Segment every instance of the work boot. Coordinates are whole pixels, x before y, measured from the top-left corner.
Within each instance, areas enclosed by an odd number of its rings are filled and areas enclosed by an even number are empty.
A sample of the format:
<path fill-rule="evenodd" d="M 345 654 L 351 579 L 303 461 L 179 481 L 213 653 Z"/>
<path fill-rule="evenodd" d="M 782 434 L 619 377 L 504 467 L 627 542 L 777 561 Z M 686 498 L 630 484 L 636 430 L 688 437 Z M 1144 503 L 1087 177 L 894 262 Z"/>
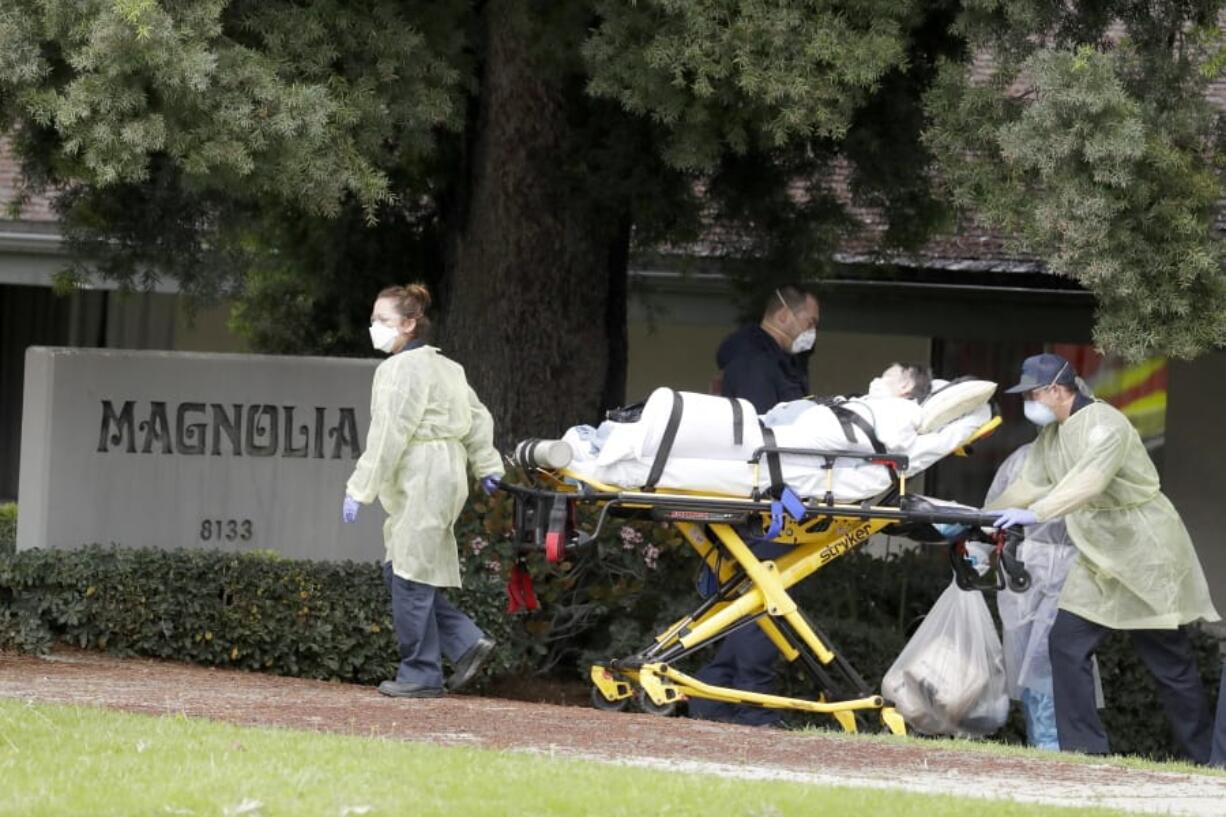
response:
<path fill-rule="evenodd" d="M 378 687 L 378 692 L 389 697 L 418 698 L 437 698 L 444 696 L 444 689 L 437 687 L 430 687 L 417 684 L 401 682 L 392 680 L 387 680 L 380 683 Z"/>
<path fill-rule="evenodd" d="M 447 690 L 454 691 L 460 689 L 474 678 L 481 666 L 495 646 L 495 641 L 487 636 L 482 636 L 456 663 L 452 674 L 447 683 Z"/>

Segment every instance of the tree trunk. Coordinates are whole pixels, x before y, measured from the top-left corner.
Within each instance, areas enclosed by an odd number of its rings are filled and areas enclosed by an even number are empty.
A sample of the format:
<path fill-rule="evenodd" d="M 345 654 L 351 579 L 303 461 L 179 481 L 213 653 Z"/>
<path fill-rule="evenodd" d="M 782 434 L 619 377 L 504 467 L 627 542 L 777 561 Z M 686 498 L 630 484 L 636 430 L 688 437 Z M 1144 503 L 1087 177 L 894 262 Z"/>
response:
<path fill-rule="evenodd" d="M 582 117 L 582 77 L 567 76 L 531 45 L 551 37 L 531 10 L 540 6 L 515 0 L 490 0 L 483 8 L 484 63 L 456 211 L 450 222 L 449 261 L 440 344 L 445 353 L 464 364 L 470 382 L 495 417 L 497 442 L 504 451 L 522 438 L 556 436 L 573 424 L 599 421 L 603 407 L 623 399 L 626 357 L 626 273 L 629 239 L 629 219 L 606 204 L 569 168 L 567 157 L 581 154 L 576 117 Z"/>

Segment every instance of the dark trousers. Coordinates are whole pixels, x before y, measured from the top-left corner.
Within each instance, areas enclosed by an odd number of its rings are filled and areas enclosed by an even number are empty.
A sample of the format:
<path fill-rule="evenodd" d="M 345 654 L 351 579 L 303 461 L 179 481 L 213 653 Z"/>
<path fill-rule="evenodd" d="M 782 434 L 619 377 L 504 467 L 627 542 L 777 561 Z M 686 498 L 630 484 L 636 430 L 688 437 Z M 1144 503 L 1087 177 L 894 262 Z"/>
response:
<path fill-rule="evenodd" d="M 1226 767 L 1226 662 L 1223 663 L 1218 699 L 1216 717 L 1212 741 L 1211 760 L 1211 766 Z"/>
<path fill-rule="evenodd" d="M 406 579 L 394 574 L 390 561 L 383 564 L 384 575 L 390 590 L 393 621 L 398 643 L 400 659 L 396 681 L 439 688 L 443 686 L 442 660 L 444 656 L 453 664 L 476 643 L 483 633 L 469 617 L 450 603 L 440 588 Z"/>
<path fill-rule="evenodd" d="M 771 694 L 775 691 L 777 676 L 775 664 L 779 656 L 777 648 L 757 625 L 752 625 L 730 635 L 722 641 L 714 659 L 694 675 L 705 683 L 746 691 Z M 779 711 L 750 705 L 741 705 L 691 698 L 689 704 L 690 717 L 758 726 L 773 724 L 780 720 Z"/>
<path fill-rule="evenodd" d="M 1061 750 L 1106 755 L 1109 751 L 1108 738 L 1095 704 L 1095 689 L 1091 657 L 1113 630 L 1061 609 L 1049 636 L 1049 650 L 1053 671 L 1053 686 L 1058 736 Z M 1209 761 L 1212 726 L 1206 694 L 1187 632 L 1181 628 L 1174 630 L 1135 630 L 1127 631 L 1139 656 L 1157 682 L 1160 699 L 1178 744 L 1188 757 L 1199 764 Z"/>
<path fill-rule="evenodd" d="M 778 675 L 776 668 L 779 652 L 760 627 L 754 624 L 737 631 L 721 641 L 714 658 L 694 675 L 705 683 L 745 691 L 772 694 L 776 691 Z M 772 725 L 779 722 L 781 716 L 778 710 L 748 705 L 738 705 L 692 698 L 689 703 L 690 717 L 756 726 Z M 760 559 L 774 559 L 791 548 L 786 546 L 760 540 L 749 540 L 751 551 Z"/>

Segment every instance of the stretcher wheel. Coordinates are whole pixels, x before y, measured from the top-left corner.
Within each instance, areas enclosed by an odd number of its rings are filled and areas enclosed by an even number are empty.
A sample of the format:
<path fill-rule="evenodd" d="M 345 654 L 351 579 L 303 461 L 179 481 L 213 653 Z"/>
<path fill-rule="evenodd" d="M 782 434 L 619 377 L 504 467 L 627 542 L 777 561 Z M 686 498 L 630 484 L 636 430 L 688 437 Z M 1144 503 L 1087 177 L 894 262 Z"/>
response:
<path fill-rule="evenodd" d="M 1007 578 L 1009 589 L 1014 592 L 1024 592 L 1031 586 L 1031 578 L 1028 572 L 1023 570 L 1019 575 L 1010 574 Z"/>
<path fill-rule="evenodd" d="M 622 711 L 626 709 L 631 700 L 629 697 L 616 700 L 608 700 L 598 687 L 593 686 L 591 689 L 591 702 L 594 708 L 604 711 Z"/>
<path fill-rule="evenodd" d="M 642 712 L 649 714 L 667 717 L 673 715 L 676 710 L 676 703 L 669 703 L 662 705 L 657 705 L 644 690 L 641 689 L 636 692 L 635 699 L 637 705 Z"/>

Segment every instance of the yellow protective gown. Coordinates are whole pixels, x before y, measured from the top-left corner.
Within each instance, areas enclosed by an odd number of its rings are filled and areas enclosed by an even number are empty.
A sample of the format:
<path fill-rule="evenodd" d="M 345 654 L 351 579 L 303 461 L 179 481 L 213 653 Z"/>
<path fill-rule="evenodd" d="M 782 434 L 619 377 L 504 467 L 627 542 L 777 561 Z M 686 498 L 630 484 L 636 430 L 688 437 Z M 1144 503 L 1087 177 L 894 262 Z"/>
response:
<path fill-rule="evenodd" d="M 1059 599 L 1059 607 L 1091 621 L 1116 629 L 1170 629 L 1196 620 L 1215 621 L 1220 619 L 1211 601 L 1205 577 L 1186 528 L 1170 501 L 1161 493 L 1157 471 L 1135 429 L 1123 414 L 1106 403 L 1096 402 L 1072 414 L 1064 423 L 1054 423 L 1041 430 L 1019 478 L 991 502 L 990 508 L 1029 507 L 1042 523 L 1062 516 L 1079 555 L 1067 577 Z"/>
<path fill-rule="evenodd" d="M 365 505 L 378 498 L 389 515 L 384 526 L 386 554 L 396 576 L 437 587 L 460 587 L 461 579 L 454 526 L 469 493 L 468 464 L 476 476 L 504 475 L 501 458 L 493 445 L 493 419 L 467 382 L 463 368 L 427 345 L 391 356 L 376 368 L 372 388 L 371 419 L 365 448 L 347 485 L 347 494 Z"/>

